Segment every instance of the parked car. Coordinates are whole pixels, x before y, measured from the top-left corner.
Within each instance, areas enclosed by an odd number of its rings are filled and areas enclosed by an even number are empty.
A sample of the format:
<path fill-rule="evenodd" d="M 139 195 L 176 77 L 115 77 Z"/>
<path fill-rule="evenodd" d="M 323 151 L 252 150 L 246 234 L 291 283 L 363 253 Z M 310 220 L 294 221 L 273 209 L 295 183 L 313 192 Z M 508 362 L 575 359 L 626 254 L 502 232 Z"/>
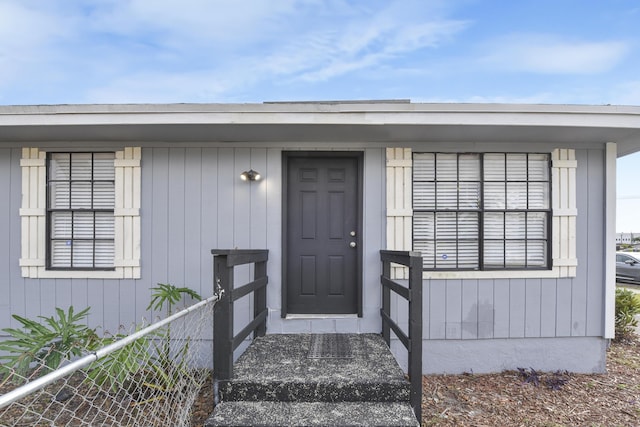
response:
<path fill-rule="evenodd" d="M 622 281 L 630 281 L 640 283 L 640 252 L 616 252 L 616 279 Z"/>

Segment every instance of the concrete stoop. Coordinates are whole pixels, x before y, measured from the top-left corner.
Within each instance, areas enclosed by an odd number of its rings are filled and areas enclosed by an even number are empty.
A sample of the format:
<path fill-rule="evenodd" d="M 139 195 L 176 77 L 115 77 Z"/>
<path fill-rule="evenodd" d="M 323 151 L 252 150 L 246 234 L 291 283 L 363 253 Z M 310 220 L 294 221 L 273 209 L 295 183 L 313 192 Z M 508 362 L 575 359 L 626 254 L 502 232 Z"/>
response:
<path fill-rule="evenodd" d="M 349 353 L 310 358 L 310 349 L 314 336 L 307 334 L 277 334 L 258 338 L 235 363 L 233 379 L 219 384 L 221 402 L 204 426 L 238 426 L 243 425 L 264 426 L 419 426 L 409 403 L 409 384 L 393 356 L 380 336 L 375 334 L 349 334 L 339 337 L 348 343 Z"/>
<path fill-rule="evenodd" d="M 371 402 L 344 402 L 338 403 L 316 402 L 252 402 L 226 402 L 219 405 L 214 413 L 205 426 L 352 426 L 409 426 L 413 427 L 418 425 L 414 413 L 408 403 Z"/>

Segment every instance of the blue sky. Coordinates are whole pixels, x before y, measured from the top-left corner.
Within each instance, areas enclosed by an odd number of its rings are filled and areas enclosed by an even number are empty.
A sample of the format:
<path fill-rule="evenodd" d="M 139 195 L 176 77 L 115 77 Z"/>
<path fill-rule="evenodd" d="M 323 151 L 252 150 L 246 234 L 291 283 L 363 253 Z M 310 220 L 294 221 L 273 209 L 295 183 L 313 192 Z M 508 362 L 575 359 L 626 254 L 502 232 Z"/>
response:
<path fill-rule="evenodd" d="M 640 105 L 640 3 L 636 0 L 502 0 L 360 0 L 0 0 L 0 104 L 207 102 L 258 102 L 262 101 L 408 98 L 415 102 L 472 102 Z M 640 154 L 619 160 L 618 231 L 640 231 Z"/>

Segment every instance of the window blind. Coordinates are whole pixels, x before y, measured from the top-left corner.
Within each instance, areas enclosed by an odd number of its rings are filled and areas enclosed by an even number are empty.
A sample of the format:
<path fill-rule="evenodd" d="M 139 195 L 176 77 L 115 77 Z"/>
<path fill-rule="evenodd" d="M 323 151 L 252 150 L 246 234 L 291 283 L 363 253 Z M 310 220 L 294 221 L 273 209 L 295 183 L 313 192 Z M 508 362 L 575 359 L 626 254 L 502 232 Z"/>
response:
<path fill-rule="evenodd" d="M 50 238 L 49 251 L 49 267 L 53 268 L 88 269 L 113 268 L 115 239 L 114 218 L 115 188 L 114 153 L 49 153 L 48 195 L 49 233 Z"/>

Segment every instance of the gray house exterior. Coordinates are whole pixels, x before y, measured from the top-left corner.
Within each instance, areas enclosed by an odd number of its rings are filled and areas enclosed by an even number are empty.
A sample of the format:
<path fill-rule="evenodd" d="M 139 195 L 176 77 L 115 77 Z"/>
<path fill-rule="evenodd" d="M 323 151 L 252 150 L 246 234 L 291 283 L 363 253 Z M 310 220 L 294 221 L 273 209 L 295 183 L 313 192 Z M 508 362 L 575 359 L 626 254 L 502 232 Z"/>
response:
<path fill-rule="evenodd" d="M 616 158 L 640 150 L 640 107 L 603 106 L 447 104 L 417 104 L 403 101 L 231 104 L 0 106 L 0 235 L 0 329 L 18 326 L 10 314 L 32 317 L 52 315 L 55 307 L 91 308 L 89 324 L 110 331 L 157 315 L 146 310 L 152 287 L 161 282 L 190 287 L 207 297 L 213 293 L 212 249 L 269 249 L 267 333 L 381 332 L 380 249 L 421 251 L 425 258 L 423 277 L 423 373 L 493 372 L 520 367 L 581 372 L 604 372 L 607 345 L 614 333 Z M 76 184 L 91 181 L 93 206 L 99 206 L 102 185 L 106 185 L 107 209 L 92 209 L 94 232 L 84 240 L 80 238 L 82 209 L 72 213 Z M 249 301 L 240 300 L 236 307 L 237 324 L 246 324 L 251 309 Z M 92 159 L 90 178 L 72 178 L 81 159 Z M 252 169 L 262 174 L 259 181 L 242 181 L 240 173 Z M 393 299 L 392 312 L 402 313 L 407 306 Z M 328 239 L 319 246 L 303 246 L 321 237 Z M 407 272 L 397 267 L 393 275 L 401 280 Z M 241 272 L 237 280 L 246 282 L 250 272 Z M 331 243 L 340 249 L 321 254 Z M 395 351 L 403 364 L 401 345 Z"/>

